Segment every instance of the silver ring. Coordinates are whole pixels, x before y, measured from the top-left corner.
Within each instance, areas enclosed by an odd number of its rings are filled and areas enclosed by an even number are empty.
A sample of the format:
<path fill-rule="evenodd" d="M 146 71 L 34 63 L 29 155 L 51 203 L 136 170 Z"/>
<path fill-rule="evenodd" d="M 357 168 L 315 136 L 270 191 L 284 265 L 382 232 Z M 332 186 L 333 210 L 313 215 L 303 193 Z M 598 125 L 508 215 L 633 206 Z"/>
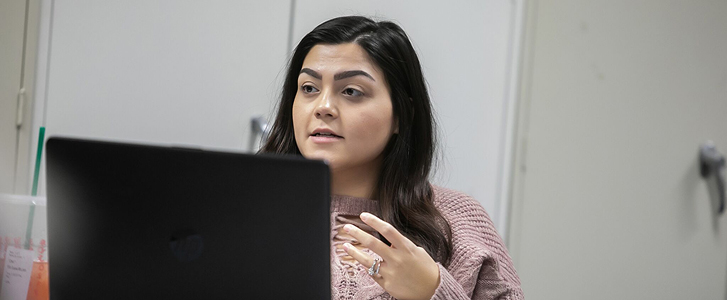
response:
<path fill-rule="evenodd" d="M 381 261 L 382 260 L 378 258 L 374 258 L 374 261 L 371 267 L 369 268 L 368 273 L 371 276 L 377 275 L 379 272 Z"/>

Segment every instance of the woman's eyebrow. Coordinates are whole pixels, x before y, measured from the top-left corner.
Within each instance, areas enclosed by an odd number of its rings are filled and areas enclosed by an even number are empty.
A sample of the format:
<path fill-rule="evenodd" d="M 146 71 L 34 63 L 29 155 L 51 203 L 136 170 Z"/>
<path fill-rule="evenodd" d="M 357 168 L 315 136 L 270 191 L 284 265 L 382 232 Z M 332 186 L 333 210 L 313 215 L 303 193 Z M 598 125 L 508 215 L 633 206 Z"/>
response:
<path fill-rule="evenodd" d="M 309 75 L 319 80 L 323 79 L 322 78 L 321 74 L 311 69 L 307 68 L 302 68 L 299 74 L 303 74 L 304 73 Z"/>
<path fill-rule="evenodd" d="M 371 75 L 364 71 L 360 70 L 351 70 L 349 71 L 345 71 L 338 73 L 334 75 L 334 81 L 343 79 L 355 76 L 363 76 L 367 77 L 373 81 L 375 82 L 375 80 Z"/>
<path fill-rule="evenodd" d="M 345 71 L 338 73 L 334 75 L 334 81 L 340 80 L 351 77 L 356 76 L 364 76 L 370 79 L 375 82 L 375 79 L 368 73 L 364 71 L 360 70 L 348 70 L 350 71 Z M 304 73 L 309 75 L 319 80 L 322 80 L 322 75 L 314 70 L 307 68 L 302 68 L 299 74 L 303 74 Z"/>

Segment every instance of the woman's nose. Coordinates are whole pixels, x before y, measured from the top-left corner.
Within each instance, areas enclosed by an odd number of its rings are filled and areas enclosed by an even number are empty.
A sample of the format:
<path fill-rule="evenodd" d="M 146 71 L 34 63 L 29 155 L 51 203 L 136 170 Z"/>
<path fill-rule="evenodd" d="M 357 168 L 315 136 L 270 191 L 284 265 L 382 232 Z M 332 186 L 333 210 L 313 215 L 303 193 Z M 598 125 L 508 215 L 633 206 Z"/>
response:
<path fill-rule="evenodd" d="M 321 95 L 316 106 L 314 113 L 317 118 L 338 118 L 338 113 L 337 108 L 334 102 L 335 100 L 331 98 L 330 92 L 325 92 L 320 94 Z"/>

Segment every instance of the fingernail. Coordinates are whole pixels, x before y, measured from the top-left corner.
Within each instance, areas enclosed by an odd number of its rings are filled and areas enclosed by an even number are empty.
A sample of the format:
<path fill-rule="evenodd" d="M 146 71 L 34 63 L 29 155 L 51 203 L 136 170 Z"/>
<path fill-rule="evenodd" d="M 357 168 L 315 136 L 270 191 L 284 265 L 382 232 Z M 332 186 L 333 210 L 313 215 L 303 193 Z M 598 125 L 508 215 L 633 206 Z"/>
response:
<path fill-rule="evenodd" d="M 349 224 L 345 224 L 347 225 L 344 225 L 344 229 L 348 234 L 351 231 L 353 226 Z"/>
<path fill-rule="evenodd" d="M 350 249 L 352 246 L 350 243 L 344 243 L 343 245 L 346 250 Z"/>
<path fill-rule="evenodd" d="M 360 218 L 365 221 L 369 219 L 370 215 L 370 214 L 366 212 L 362 212 L 364 213 L 361 213 Z"/>

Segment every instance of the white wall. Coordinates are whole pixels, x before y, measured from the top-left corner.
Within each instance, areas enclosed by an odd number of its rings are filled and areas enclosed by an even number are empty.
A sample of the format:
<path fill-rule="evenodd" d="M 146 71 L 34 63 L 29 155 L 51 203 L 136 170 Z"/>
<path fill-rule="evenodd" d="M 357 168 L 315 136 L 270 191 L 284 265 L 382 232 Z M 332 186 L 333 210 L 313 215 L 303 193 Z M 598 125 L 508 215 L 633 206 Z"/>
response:
<path fill-rule="evenodd" d="M 117 3 L 86 0 L 69 0 L 50 3 L 46 0 L 44 15 L 47 44 L 39 46 L 48 54 L 44 67 L 39 68 L 39 87 L 45 94 L 45 107 L 37 110 L 36 127 L 46 124 L 49 135 L 58 134 L 96 138 L 195 145 L 216 148 L 246 150 L 249 118 L 260 113 L 270 116 L 283 74 L 287 55 L 303 35 L 325 20 L 339 15 L 360 14 L 396 21 L 407 31 L 420 56 L 440 126 L 440 139 L 443 156 L 434 182 L 467 193 L 480 201 L 500 227 L 502 206 L 498 206 L 506 157 L 505 142 L 511 69 L 515 17 L 520 1 L 334 1 L 328 0 L 292 1 L 126 1 Z"/>

